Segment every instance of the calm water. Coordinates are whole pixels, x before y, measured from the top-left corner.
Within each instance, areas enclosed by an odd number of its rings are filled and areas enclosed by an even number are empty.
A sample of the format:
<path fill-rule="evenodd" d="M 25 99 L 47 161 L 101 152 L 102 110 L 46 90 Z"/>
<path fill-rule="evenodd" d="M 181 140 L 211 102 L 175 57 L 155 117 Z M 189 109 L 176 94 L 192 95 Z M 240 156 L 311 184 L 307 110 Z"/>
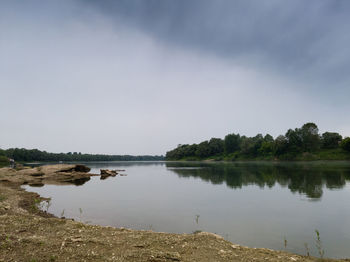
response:
<path fill-rule="evenodd" d="M 83 185 L 59 186 L 47 185 L 41 188 L 25 187 L 29 190 L 36 192 L 43 196 L 52 198 L 49 211 L 59 217 L 64 209 L 64 216 L 96 224 L 137 229 L 150 229 L 163 232 L 189 233 L 199 230 L 216 233 L 233 242 L 251 247 L 261 247 L 284 250 L 284 239 L 288 240 L 286 250 L 302 254 L 306 253 L 304 243 L 308 243 L 312 255 L 318 255 L 315 245 L 315 229 L 319 230 L 326 257 L 350 257 L 350 162 L 284 163 L 224 163 L 160 162 L 105 162 L 103 163 L 87 163 L 94 173 L 99 173 L 100 168 L 123 169 L 128 176 L 111 178 L 104 180 L 94 177 Z"/>

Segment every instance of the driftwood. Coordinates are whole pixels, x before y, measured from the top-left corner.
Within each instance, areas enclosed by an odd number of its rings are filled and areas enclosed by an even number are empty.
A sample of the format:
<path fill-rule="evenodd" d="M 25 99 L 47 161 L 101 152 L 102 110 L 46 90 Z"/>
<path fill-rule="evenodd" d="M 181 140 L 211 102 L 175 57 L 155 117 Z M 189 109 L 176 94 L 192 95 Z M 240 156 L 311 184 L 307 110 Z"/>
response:
<path fill-rule="evenodd" d="M 118 174 L 117 171 L 118 170 L 116 170 L 100 169 L 101 179 L 105 179 L 111 176 L 114 177 Z"/>

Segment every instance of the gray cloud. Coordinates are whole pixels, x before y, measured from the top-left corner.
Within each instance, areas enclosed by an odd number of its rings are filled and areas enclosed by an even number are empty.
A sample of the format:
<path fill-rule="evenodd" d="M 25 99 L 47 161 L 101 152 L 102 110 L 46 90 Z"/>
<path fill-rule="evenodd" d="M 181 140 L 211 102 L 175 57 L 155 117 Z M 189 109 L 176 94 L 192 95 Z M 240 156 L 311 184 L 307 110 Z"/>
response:
<path fill-rule="evenodd" d="M 180 143 L 198 142 L 211 137 L 222 137 L 231 131 L 253 136 L 258 132 L 276 135 L 285 132 L 287 128 L 300 126 L 307 121 L 316 121 L 322 131 L 331 130 L 339 131 L 344 135 L 350 135 L 350 127 L 347 120 L 349 89 L 346 71 L 349 53 L 344 47 L 348 40 L 345 28 L 349 5 L 342 1 L 309 1 L 285 1 L 284 5 L 279 1 L 234 1 L 39 1 L 2 1 L 0 11 L 0 111 L 4 112 L 1 124 L 0 147 L 19 147 L 38 148 L 53 151 L 74 151 L 123 154 L 161 154 Z"/>
<path fill-rule="evenodd" d="M 82 1 L 90 3 L 102 12 L 118 22 L 122 21 L 147 32 L 164 41 L 190 48 L 203 50 L 227 58 L 254 57 L 259 59 L 261 66 L 267 63 L 275 69 L 279 69 L 285 73 L 293 73 L 308 78 L 316 79 L 321 83 L 326 80 L 332 81 L 337 80 L 337 87 L 342 88 L 348 84 L 349 78 L 346 72 L 350 65 L 350 56 L 348 49 L 350 42 L 350 37 L 347 33 L 350 20 L 350 2 L 345 0 L 314 0 L 308 1 L 298 0 L 280 1 L 238 0 L 234 1 L 226 0 L 210 1 L 206 0 L 172 1 L 152 0 L 148 1 L 136 0 L 125 0 L 117 1 L 106 0 L 102 1 Z"/>

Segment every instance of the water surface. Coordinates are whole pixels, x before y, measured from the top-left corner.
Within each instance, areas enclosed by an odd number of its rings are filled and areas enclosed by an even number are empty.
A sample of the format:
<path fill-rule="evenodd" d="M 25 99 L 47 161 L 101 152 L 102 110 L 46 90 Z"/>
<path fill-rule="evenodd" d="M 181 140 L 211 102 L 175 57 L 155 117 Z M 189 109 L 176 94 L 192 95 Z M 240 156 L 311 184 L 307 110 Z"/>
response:
<path fill-rule="evenodd" d="M 92 173 L 99 173 L 99 168 L 124 169 L 127 176 L 119 176 L 104 180 L 94 177 L 83 185 L 59 186 L 46 185 L 40 188 L 27 187 L 28 190 L 36 192 L 43 196 L 53 198 L 48 211 L 60 217 L 64 210 L 64 216 L 95 224 L 142 229 L 149 229 L 162 232 L 189 233 L 200 230 L 216 233 L 233 242 L 251 247 L 263 247 L 305 254 L 305 243 L 307 243 L 312 255 L 319 255 L 315 246 L 315 229 L 319 230 L 326 257 L 350 257 L 350 162 L 308 162 L 286 163 L 254 162 L 232 163 L 166 162 L 101 162 L 85 164 L 92 168 Z M 288 244 L 285 248 L 285 238 Z"/>

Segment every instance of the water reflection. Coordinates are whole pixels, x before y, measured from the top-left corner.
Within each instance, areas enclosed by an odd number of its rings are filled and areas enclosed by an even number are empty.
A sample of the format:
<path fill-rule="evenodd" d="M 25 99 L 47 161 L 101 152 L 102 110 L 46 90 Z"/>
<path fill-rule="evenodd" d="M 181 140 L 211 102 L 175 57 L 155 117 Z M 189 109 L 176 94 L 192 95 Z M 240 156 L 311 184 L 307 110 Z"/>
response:
<path fill-rule="evenodd" d="M 293 193 L 305 194 L 310 199 L 316 200 L 322 197 L 324 187 L 331 189 L 342 189 L 350 179 L 350 167 L 349 163 L 343 162 L 326 162 L 304 163 L 300 162 L 282 163 L 273 163 L 269 162 L 263 163 L 246 162 L 234 163 L 205 163 L 193 162 L 189 163 L 173 162 L 167 162 L 166 167 L 171 171 L 175 173 L 180 177 L 194 177 L 215 184 L 220 184 L 224 183 L 230 188 L 235 189 L 254 184 L 262 188 L 267 187 L 271 188 L 277 183 L 283 187 L 287 187 Z"/>
<path fill-rule="evenodd" d="M 91 178 L 89 177 L 83 177 L 85 178 L 81 178 L 73 180 L 70 182 L 76 186 L 80 186 L 85 184 L 86 182 L 90 181 Z"/>

